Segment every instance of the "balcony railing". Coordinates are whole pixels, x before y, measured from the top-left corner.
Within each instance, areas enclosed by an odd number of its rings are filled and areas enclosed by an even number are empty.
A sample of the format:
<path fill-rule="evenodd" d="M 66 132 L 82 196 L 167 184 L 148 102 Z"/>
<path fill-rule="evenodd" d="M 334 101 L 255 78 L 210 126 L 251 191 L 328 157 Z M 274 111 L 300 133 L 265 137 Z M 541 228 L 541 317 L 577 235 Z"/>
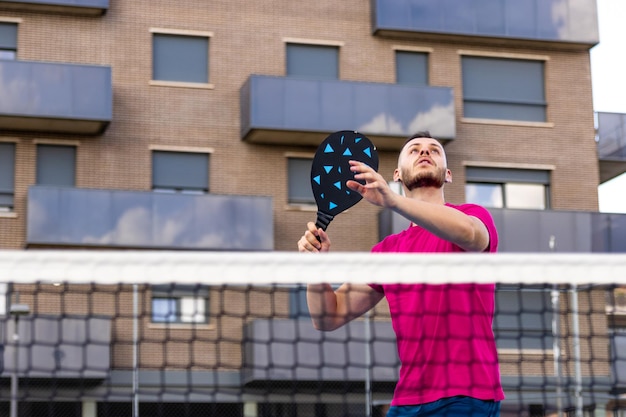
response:
<path fill-rule="evenodd" d="M 626 114 L 616 113 L 596 112 L 597 128 L 597 148 L 600 167 L 600 178 L 601 182 L 607 181 L 625 172 L 626 172 Z"/>
<path fill-rule="evenodd" d="M 373 34 L 384 36 L 430 36 L 449 39 L 460 36 L 470 36 L 500 42 L 510 40 L 514 42 L 548 42 L 565 47 L 577 47 L 588 49 L 599 42 L 596 0 L 517 0 L 513 1 L 501 0 L 372 0 L 373 8 Z"/>
<path fill-rule="evenodd" d="M 0 2 L 0 9 L 7 9 L 28 11 L 41 12 L 47 12 L 89 16 L 99 16 L 105 14 L 109 7 L 109 0 L 4 0 Z"/>
<path fill-rule="evenodd" d="M 112 88 L 111 67 L 103 66 L 0 60 L 0 130 L 42 132 L 94 135 L 101 134 L 112 120 Z"/>
<path fill-rule="evenodd" d="M 386 321 L 371 322 L 370 334 L 375 336 L 367 337 L 365 321 L 354 321 L 332 332 L 325 333 L 315 330 L 309 320 L 274 320 L 255 320 L 246 325 L 245 333 L 244 382 L 251 385 L 255 382 L 282 381 L 298 382 L 311 381 L 330 382 L 343 381 L 347 383 L 354 382 L 363 382 L 368 367 L 372 367 L 372 381 L 394 385 L 397 380 L 399 360 L 396 354 L 395 336 L 390 322 Z M 366 362 L 366 351 L 369 347 L 372 364 Z"/>
<path fill-rule="evenodd" d="M 551 252 L 550 243 L 553 236 L 556 244 L 555 250 L 559 252 L 594 252 L 603 253 L 626 252 L 626 215 L 592 212 L 576 212 L 545 210 L 529 210 L 497 209 L 491 208 L 490 210 L 498 230 L 499 240 L 499 252 Z M 409 224 L 408 220 L 399 215 L 388 210 L 383 210 L 379 216 L 380 238 L 396 233 L 407 228 Z"/>
<path fill-rule="evenodd" d="M 207 194 L 203 195 L 175 194 L 135 191 L 103 190 L 40 186 L 32 186 L 28 192 L 27 245 L 66 246 L 215 250 L 272 250 L 274 246 L 272 201 L 270 197 Z"/>
<path fill-rule="evenodd" d="M 21 378 L 46 379 L 50 378 L 71 379 L 103 379 L 109 375 L 111 363 L 110 358 L 112 331 L 110 317 L 82 316 L 71 317 L 67 316 L 41 315 L 35 316 L 31 315 L 19 318 L 17 330 L 14 321 L 11 317 L 6 317 L 0 321 L 0 326 L 2 330 L 4 351 L 2 377 L 17 372 Z M 16 355 L 14 334 L 19 335 Z"/>
<path fill-rule="evenodd" d="M 399 149 L 408 135 L 420 130 L 428 130 L 436 137 L 444 141 L 454 139 L 456 133 L 453 88 L 358 82 L 335 80 L 318 80 L 252 75 L 240 90 L 241 106 L 241 136 L 245 141 L 261 143 L 277 143 L 293 145 L 318 145 L 328 133 L 340 130 L 355 130 L 369 136 L 379 149 Z"/>

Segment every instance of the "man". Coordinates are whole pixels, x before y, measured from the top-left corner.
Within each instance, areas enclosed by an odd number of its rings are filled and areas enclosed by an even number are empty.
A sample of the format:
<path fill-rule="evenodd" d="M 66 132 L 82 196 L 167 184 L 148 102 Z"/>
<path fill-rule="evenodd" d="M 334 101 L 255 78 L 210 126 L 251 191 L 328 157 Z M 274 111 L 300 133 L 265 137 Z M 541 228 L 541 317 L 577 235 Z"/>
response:
<path fill-rule="evenodd" d="M 500 401 L 504 399 L 492 326 L 495 304 L 495 284 L 410 284 L 357 285 L 345 283 L 335 291 L 329 284 L 308 285 L 307 300 L 314 325 L 319 330 L 327 331 L 336 329 L 374 307 L 383 297 L 387 297 L 401 365 L 399 378 L 387 417 L 422 416 L 500 416 Z M 373 248 L 372 252 L 490 252 L 497 251 L 498 238 L 493 219 L 486 209 L 475 204 L 453 205 L 445 202 L 443 188 L 452 178 L 442 145 L 427 132 L 419 132 L 408 139 L 400 152 L 393 179 L 402 185 L 404 196 L 392 191 L 383 177 L 367 165 L 357 161 L 350 161 L 351 170 L 364 185 L 356 181 L 347 181 L 347 187 L 361 194 L 369 203 L 393 210 L 411 221 L 410 227 L 401 233 L 387 237 Z M 305 233 L 298 242 L 299 252 L 328 252 L 331 244 L 329 236 L 310 222 Z"/>

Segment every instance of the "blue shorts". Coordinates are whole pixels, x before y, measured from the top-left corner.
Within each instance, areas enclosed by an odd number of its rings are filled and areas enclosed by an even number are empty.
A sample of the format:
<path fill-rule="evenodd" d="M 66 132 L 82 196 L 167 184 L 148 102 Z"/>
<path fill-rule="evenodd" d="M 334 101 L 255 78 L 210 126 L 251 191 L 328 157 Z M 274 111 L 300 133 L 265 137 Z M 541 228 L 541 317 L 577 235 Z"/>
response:
<path fill-rule="evenodd" d="M 474 398 L 463 396 L 456 396 L 441 399 L 436 401 L 419 405 L 401 406 L 391 406 L 386 416 L 389 417 L 500 417 L 500 402 L 496 401 L 474 399 Z"/>

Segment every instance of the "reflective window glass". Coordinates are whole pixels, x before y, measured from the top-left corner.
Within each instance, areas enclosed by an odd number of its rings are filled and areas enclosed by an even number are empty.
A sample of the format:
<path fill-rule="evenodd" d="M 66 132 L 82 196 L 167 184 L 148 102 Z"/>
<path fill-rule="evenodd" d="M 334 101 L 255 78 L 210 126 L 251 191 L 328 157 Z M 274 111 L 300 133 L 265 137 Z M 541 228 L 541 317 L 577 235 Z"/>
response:
<path fill-rule="evenodd" d="M 428 85 L 428 54 L 424 53 L 405 51 L 396 51 L 396 82 L 399 84 Z"/>
<path fill-rule="evenodd" d="M 198 83 L 209 83 L 209 37 L 176 35 L 164 34 L 153 34 L 153 80 Z"/>
<path fill-rule="evenodd" d="M 510 183 L 505 184 L 506 204 L 507 208 L 522 209 L 537 209 L 542 210 L 546 209 L 546 195 L 545 186 L 542 184 L 531 184 Z"/>
<path fill-rule="evenodd" d="M 493 119 L 542 122 L 546 122 L 546 106 L 544 79 L 544 62 L 539 60 L 527 60 L 465 56 L 462 59 L 462 70 L 464 117 L 471 118 Z"/>
<path fill-rule="evenodd" d="M 292 204 L 315 204 L 315 199 L 312 192 L 310 178 L 312 159 L 306 158 L 288 158 L 288 201 Z"/>
<path fill-rule="evenodd" d="M 71 187 L 75 186 L 76 166 L 76 146 L 48 145 L 37 145 L 36 179 L 37 185 L 67 186 Z"/>
<path fill-rule="evenodd" d="M 209 154 L 205 153 L 187 152 L 153 151 L 152 158 L 152 172 L 153 190 L 165 192 L 204 193 L 209 191 Z"/>
<path fill-rule="evenodd" d="M 339 79 L 339 59 L 338 57 L 339 51 L 338 47 L 332 46 L 300 44 L 288 43 L 287 48 L 286 55 L 287 65 L 286 71 L 288 76 L 321 79 Z"/>
<path fill-rule="evenodd" d="M 14 199 L 15 163 L 15 143 L 0 143 L 0 211 L 10 211 L 13 209 Z"/>
<path fill-rule="evenodd" d="M 502 208 L 504 205 L 504 199 L 502 185 L 497 184 L 468 183 L 465 188 L 466 194 L 466 202 L 481 205 L 485 207 Z"/>

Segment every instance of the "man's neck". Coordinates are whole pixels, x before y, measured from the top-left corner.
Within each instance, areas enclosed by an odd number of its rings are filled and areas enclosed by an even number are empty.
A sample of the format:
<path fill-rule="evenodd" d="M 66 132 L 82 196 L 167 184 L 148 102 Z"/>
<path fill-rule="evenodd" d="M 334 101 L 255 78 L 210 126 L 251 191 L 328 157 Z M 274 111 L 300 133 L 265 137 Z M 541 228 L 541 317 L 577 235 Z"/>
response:
<path fill-rule="evenodd" d="M 427 187 L 420 187 L 414 189 L 410 191 L 405 190 L 405 196 L 408 198 L 426 202 L 433 204 L 439 204 L 444 205 L 445 203 L 443 188 Z"/>

